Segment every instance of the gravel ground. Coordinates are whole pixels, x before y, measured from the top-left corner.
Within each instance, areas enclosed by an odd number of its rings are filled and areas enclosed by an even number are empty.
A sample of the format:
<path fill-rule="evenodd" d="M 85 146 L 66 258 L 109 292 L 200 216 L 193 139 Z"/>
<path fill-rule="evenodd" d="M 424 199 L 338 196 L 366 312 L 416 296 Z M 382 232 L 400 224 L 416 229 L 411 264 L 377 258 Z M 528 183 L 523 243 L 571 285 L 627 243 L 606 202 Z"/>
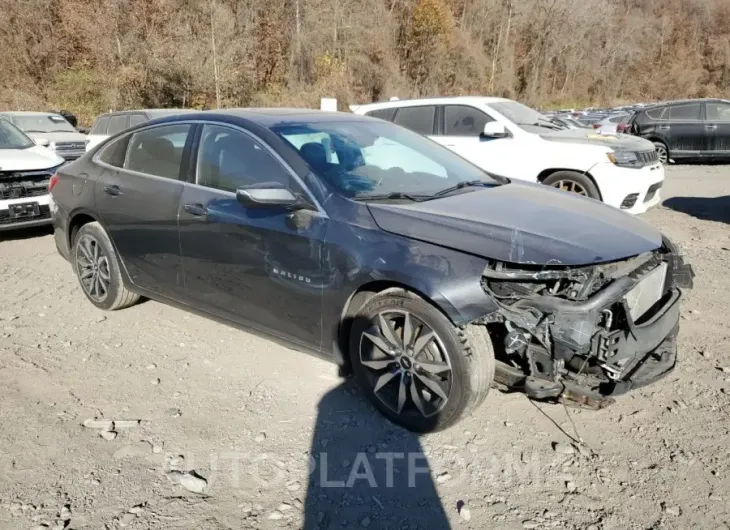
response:
<path fill-rule="evenodd" d="M 727 349 L 730 281 L 730 166 L 675 166 L 668 169 L 664 205 L 643 216 L 678 242 L 696 268 L 696 286 L 683 303 L 679 368 L 666 380 L 622 398 L 603 411 L 585 411 L 529 402 L 523 395 L 493 392 L 476 414 L 446 432 L 419 438 L 387 424 L 336 374 L 336 367 L 234 329 L 152 301 L 113 314 L 97 311 L 83 296 L 69 265 L 57 254 L 47 229 L 3 236 L 0 249 L 0 529 L 35 528 L 230 529 L 247 528 L 579 528 L 583 529 L 726 528 L 730 525 L 730 447 L 728 443 L 730 400 L 730 353 Z"/>

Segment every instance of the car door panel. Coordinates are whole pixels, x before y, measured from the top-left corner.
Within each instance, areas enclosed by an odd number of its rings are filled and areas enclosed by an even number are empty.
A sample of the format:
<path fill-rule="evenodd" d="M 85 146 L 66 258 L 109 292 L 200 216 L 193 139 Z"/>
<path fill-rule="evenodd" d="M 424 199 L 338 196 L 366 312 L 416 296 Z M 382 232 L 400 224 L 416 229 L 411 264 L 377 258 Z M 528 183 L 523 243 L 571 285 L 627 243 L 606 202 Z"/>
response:
<path fill-rule="evenodd" d="M 701 116 L 701 106 L 698 102 L 673 105 L 669 108 L 664 120 L 657 125 L 660 131 L 666 131 L 667 145 L 672 156 L 700 156 L 707 146 L 706 141 L 707 134 Z"/>
<path fill-rule="evenodd" d="M 180 244 L 187 297 L 192 303 L 203 305 L 207 311 L 293 342 L 317 349 L 321 347 L 322 284 L 322 252 L 329 219 L 321 212 L 307 210 L 289 211 L 281 207 L 249 208 L 239 203 L 232 189 L 218 189 L 212 186 L 231 187 L 238 183 L 252 185 L 272 180 L 270 165 L 260 163 L 246 168 L 253 140 L 241 131 L 235 130 L 224 149 L 217 155 L 207 139 L 205 125 L 198 155 L 197 181 L 207 185 L 185 184 L 179 207 Z M 239 143 L 241 147 L 236 154 L 240 161 L 236 165 L 245 176 L 220 174 L 202 178 L 202 173 L 223 166 L 217 162 L 227 155 L 225 149 L 235 149 Z M 276 180 L 281 181 L 282 166 Z M 265 149 L 257 141 L 257 149 Z"/>
<path fill-rule="evenodd" d="M 705 127 L 707 134 L 707 158 L 721 158 L 725 159 L 730 157 L 730 103 L 718 101 L 716 102 L 707 102 L 705 105 Z"/>
<path fill-rule="evenodd" d="M 135 286 L 150 292 L 177 299 L 184 293 L 177 218 L 183 187 L 180 175 L 183 171 L 183 154 L 175 149 L 171 139 L 187 141 L 192 126 L 187 123 L 145 129 L 113 141 L 100 152 L 99 159 L 105 170 L 96 184 L 95 195 L 97 210 L 131 280 Z"/>
<path fill-rule="evenodd" d="M 443 123 L 441 129 L 444 134 L 431 137 L 434 141 L 448 148 L 482 169 L 505 177 L 525 179 L 527 174 L 520 165 L 514 164 L 513 151 L 515 147 L 515 143 L 512 137 L 500 138 L 490 138 L 482 136 L 482 132 L 486 123 L 496 120 L 482 110 L 464 105 L 452 105 L 443 107 Z"/>

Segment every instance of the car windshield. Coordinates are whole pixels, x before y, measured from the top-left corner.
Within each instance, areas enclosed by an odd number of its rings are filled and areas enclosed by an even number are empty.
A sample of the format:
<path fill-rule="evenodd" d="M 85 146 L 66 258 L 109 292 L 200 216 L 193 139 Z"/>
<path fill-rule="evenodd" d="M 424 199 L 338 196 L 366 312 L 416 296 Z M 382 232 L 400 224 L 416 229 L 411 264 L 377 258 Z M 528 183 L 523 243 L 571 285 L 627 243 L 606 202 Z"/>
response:
<path fill-rule="evenodd" d="M 544 133 L 546 129 L 558 130 L 567 128 L 552 121 L 539 112 L 523 104 L 513 101 L 501 101 L 503 102 L 490 103 L 486 105 L 492 108 L 519 127 L 529 132 L 540 133 Z"/>
<path fill-rule="evenodd" d="M 72 125 L 62 116 L 50 114 L 46 115 L 41 114 L 37 115 L 17 115 L 12 118 L 15 124 L 22 130 L 26 132 L 37 132 L 41 133 L 62 132 L 76 132 Z"/>
<path fill-rule="evenodd" d="M 337 121 L 293 124 L 289 123 L 272 127 L 273 131 L 292 145 L 313 170 L 343 195 L 353 199 L 388 198 L 392 195 L 401 195 L 393 198 L 420 199 L 434 198 L 467 186 L 494 186 L 503 183 L 503 179 L 491 176 L 457 155 L 422 136 L 390 123 L 364 120 L 347 122 Z"/>
<path fill-rule="evenodd" d="M 12 124 L 3 119 L 0 119 L 0 149 L 26 149 L 31 147 L 35 144 L 28 137 Z"/>

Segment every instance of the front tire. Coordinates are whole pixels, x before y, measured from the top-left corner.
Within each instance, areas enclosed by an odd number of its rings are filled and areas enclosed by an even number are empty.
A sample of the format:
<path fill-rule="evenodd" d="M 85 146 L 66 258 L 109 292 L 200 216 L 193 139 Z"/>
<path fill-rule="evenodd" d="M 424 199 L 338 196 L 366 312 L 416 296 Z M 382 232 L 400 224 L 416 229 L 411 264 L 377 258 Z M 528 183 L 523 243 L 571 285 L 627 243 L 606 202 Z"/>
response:
<path fill-rule="evenodd" d="M 436 308 L 414 294 L 399 289 L 385 291 L 370 298 L 358 312 L 353 322 L 350 335 L 350 358 L 356 380 L 375 407 L 393 422 L 414 432 L 432 432 L 445 429 L 469 414 L 483 402 L 493 381 L 495 364 L 493 346 L 486 328 L 482 326 L 456 327 Z"/>
<path fill-rule="evenodd" d="M 98 308 L 106 310 L 115 310 L 131 306 L 139 300 L 140 296 L 128 290 L 124 285 L 121 274 L 119 261 L 113 246 L 107 234 L 98 222 L 92 222 L 82 226 L 74 237 L 72 257 L 75 271 L 82 289 L 88 300 Z"/>
<path fill-rule="evenodd" d="M 597 200 L 602 200 L 599 191 L 591 179 L 587 176 L 581 173 L 573 171 L 557 171 L 546 178 L 543 182 L 543 184 L 565 191 Z"/>

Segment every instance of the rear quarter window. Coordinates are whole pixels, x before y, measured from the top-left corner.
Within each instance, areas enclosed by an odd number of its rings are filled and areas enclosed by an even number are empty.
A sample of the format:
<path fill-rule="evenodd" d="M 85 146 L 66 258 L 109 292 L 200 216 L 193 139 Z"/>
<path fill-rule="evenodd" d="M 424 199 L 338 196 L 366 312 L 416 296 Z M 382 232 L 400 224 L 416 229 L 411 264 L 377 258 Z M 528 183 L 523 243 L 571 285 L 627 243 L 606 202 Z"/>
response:
<path fill-rule="evenodd" d="M 395 108 L 387 108 L 383 109 L 378 109 L 370 111 L 365 113 L 366 116 L 368 116 L 392 122 L 394 116 L 397 109 Z"/>
<path fill-rule="evenodd" d="M 661 108 L 656 108 L 648 110 L 644 113 L 649 119 L 654 120 L 658 120 L 667 119 L 667 107 L 659 107 Z"/>

